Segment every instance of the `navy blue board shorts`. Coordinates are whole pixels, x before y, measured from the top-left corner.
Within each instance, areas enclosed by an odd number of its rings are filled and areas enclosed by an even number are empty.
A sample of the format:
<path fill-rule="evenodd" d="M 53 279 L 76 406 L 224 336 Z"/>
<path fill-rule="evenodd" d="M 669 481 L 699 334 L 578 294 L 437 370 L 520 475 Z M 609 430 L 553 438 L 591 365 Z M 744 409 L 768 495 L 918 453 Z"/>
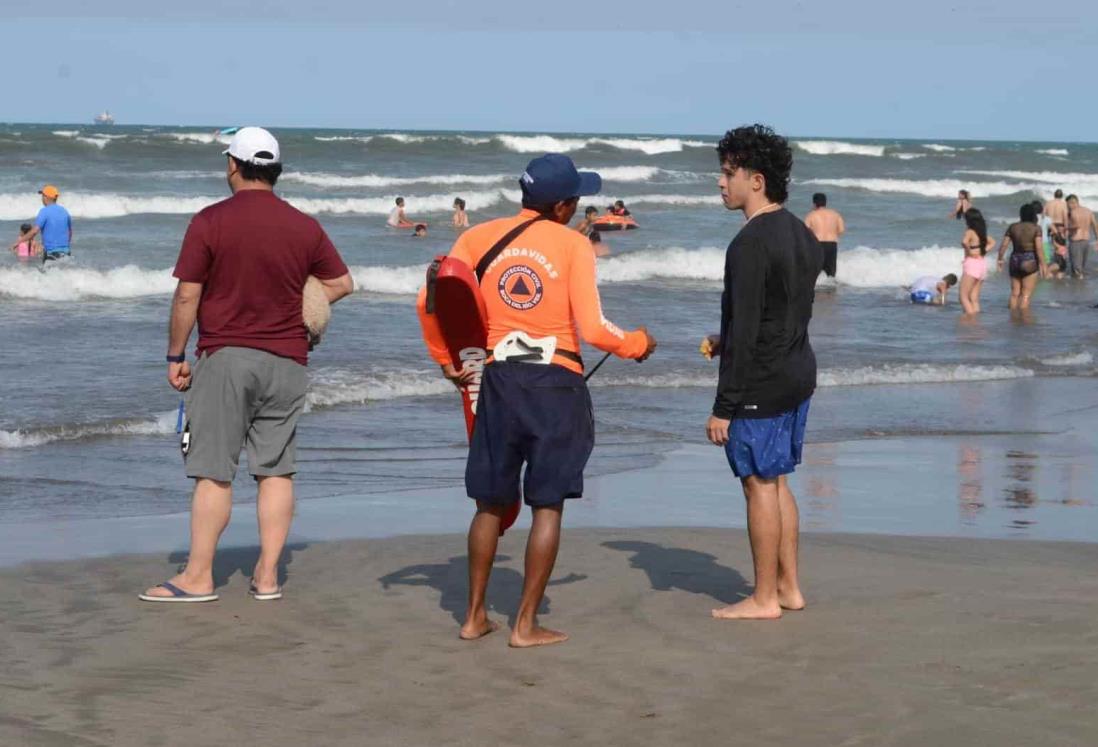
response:
<path fill-rule="evenodd" d="M 936 296 L 937 295 L 929 291 L 920 290 L 910 292 L 910 299 L 913 304 L 933 304 Z"/>
<path fill-rule="evenodd" d="M 796 465 L 801 462 L 806 424 L 811 398 L 807 398 L 794 409 L 769 418 L 738 418 L 731 421 L 728 441 L 725 446 L 726 456 L 735 476 L 742 479 L 751 476 L 769 479 L 794 472 Z"/>
<path fill-rule="evenodd" d="M 524 497 L 527 506 L 554 506 L 565 499 L 582 497 L 583 471 L 594 447 L 594 424 L 591 400 L 583 376 L 559 366 L 514 362 L 494 362 L 486 366 L 477 405 L 477 414 L 467 462 L 465 481 L 469 497 L 492 504 L 510 504 Z M 526 467 L 520 493 L 520 477 L 524 463 Z"/>

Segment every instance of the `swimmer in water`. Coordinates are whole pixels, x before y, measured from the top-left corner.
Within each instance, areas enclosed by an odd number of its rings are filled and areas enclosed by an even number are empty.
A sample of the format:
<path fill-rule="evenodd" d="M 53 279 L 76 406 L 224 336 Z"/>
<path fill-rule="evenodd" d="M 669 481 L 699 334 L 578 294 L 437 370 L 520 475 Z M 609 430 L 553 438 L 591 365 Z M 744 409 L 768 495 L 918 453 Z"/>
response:
<path fill-rule="evenodd" d="M 469 219 L 466 210 L 466 201 L 459 197 L 454 200 L 453 206 L 454 210 L 452 221 L 452 226 L 456 229 L 469 228 Z"/>
<path fill-rule="evenodd" d="M 913 304 L 935 305 L 946 305 L 948 289 L 957 284 L 958 280 L 956 274 L 950 273 L 939 279 L 933 276 L 924 276 L 919 278 L 909 286 L 910 299 Z"/>
<path fill-rule="evenodd" d="M 585 211 L 584 217 L 576 227 L 577 231 L 584 235 L 590 236 L 594 222 L 598 219 L 598 209 L 593 206 L 588 206 Z"/>
<path fill-rule="evenodd" d="M 427 224 L 419 223 L 414 226 L 412 237 L 417 238 L 425 237 L 427 234 Z"/>
<path fill-rule="evenodd" d="M 405 213 L 405 202 L 403 197 L 397 197 L 395 201 L 395 206 L 390 213 L 387 222 L 389 226 L 397 228 L 408 228 L 413 226 L 413 222 L 408 219 Z"/>

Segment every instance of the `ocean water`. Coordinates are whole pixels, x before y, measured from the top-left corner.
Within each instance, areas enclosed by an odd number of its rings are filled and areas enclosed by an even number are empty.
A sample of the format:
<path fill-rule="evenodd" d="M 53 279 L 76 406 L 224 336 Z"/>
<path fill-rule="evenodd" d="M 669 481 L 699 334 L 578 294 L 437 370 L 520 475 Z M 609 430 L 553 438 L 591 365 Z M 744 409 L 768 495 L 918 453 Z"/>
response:
<path fill-rule="evenodd" d="M 279 130 L 287 170 L 277 191 L 322 222 L 353 272 L 359 291 L 336 307 L 328 337 L 311 359 L 309 413 L 302 422 L 302 498 L 364 495 L 460 484 L 464 434 L 456 396 L 425 355 L 413 307 L 429 259 L 450 249 L 449 211 L 454 197 L 464 197 L 473 222 L 514 213 L 518 207 L 517 177 L 530 157 L 546 151 L 567 152 L 584 168 L 601 171 L 605 192 L 580 206 L 626 200 L 642 228 L 603 236 L 613 254 L 599 262 L 600 285 L 607 317 L 624 326 L 647 325 L 661 346 L 649 363 L 610 361 L 592 380 L 599 436 L 591 474 L 641 469 L 682 444 L 700 443 L 717 371 L 696 353 L 700 336 L 716 331 L 724 248 L 743 220 L 722 207 L 717 190 L 716 136 Z M 167 514 L 186 510 L 188 498 L 173 431 L 178 398 L 164 381 L 165 332 L 172 289 L 171 269 L 190 214 L 227 195 L 220 152 L 226 140 L 203 128 L 0 125 L 0 237 L 14 240 L 19 224 L 35 216 L 41 184 L 56 183 L 74 219 L 74 260 L 44 273 L 5 255 L 0 264 L 0 522 Z M 1011 401 L 991 401 L 978 416 L 948 410 L 946 390 L 1018 381 L 1021 393 L 1052 378 L 1095 379 L 1097 286 L 1090 282 L 1041 282 L 1029 319 L 1013 322 L 1005 311 L 1008 279 L 993 273 L 985 285 L 983 318 L 966 324 L 955 302 L 946 308 L 912 308 L 901 287 L 921 275 L 960 272 L 962 226 L 949 215 L 957 189 L 968 188 L 999 238 L 1023 202 L 1062 188 L 1089 204 L 1098 202 L 1098 146 L 1064 143 L 794 140 L 795 162 L 789 208 L 803 216 L 815 191 L 824 191 L 847 221 L 836 281 L 820 284 L 811 334 L 819 362 L 822 400 L 844 404 L 813 421 L 808 438 L 816 444 L 894 435 L 914 438 L 1020 428 Z M 405 196 L 408 214 L 431 224 L 428 237 L 417 240 L 384 226 L 396 195 Z M 249 499 L 248 480 L 240 478 L 241 500 Z"/>

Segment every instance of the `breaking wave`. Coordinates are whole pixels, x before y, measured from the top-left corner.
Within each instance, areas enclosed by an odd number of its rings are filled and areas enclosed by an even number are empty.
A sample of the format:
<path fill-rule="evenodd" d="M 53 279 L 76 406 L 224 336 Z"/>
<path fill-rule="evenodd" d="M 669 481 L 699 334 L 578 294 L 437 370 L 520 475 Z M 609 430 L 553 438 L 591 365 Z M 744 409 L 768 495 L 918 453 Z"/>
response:
<path fill-rule="evenodd" d="M 824 369 L 818 373 L 818 387 L 870 385 L 951 383 L 958 382 L 981 382 L 991 380 L 1004 380 L 1034 377 L 1035 371 L 1025 368 L 1007 365 L 929 364 L 884 364 L 884 365 L 855 368 Z"/>
<path fill-rule="evenodd" d="M 169 196 L 139 196 L 110 193 L 93 194 L 79 193 L 66 193 L 63 197 L 64 205 L 74 217 L 91 219 L 119 217 L 140 214 L 191 214 L 226 198 L 222 196 L 173 197 Z M 396 194 L 357 198 L 327 198 L 287 197 L 288 202 L 309 214 L 342 214 L 387 215 L 393 206 Z M 32 193 L 0 193 L 0 220 L 23 220 L 35 215 L 40 206 Z M 404 195 L 411 214 L 427 212 L 444 212 L 452 209 L 454 194 Z M 497 204 L 506 199 L 517 203 L 521 199 L 518 189 L 505 193 L 499 190 L 461 193 L 470 210 L 479 210 Z"/>
<path fill-rule="evenodd" d="M 1078 352 L 1076 353 L 1067 353 L 1040 359 L 1040 363 L 1047 366 L 1056 367 L 1087 366 L 1093 364 L 1094 360 L 1093 355 L 1088 352 Z"/>
<path fill-rule="evenodd" d="M 814 155 L 856 155 L 874 157 L 880 157 L 885 155 L 886 146 L 880 145 L 857 144 L 839 141 L 817 140 L 799 141 L 794 141 L 794 146 L 807 153 Z"/>
<path fill-rule="evenodd" d="M 176 287 L 171 268 L 148 269 L 127 265 L 106 270 L 70 266 L 41 273 L 27 266 L 0 268 L 0 298 L 65 302 L 102 299 L 120 299 L 170 295 Z M 913 250 L 861 247 L 840 250 L 837 280 L 839 284 L 861 288 L 901 288 L 920 276 L 958 271 L 961 259 L 960 249 L 933 246 Z M 600 260 L 598 270 L 600 283 L 638 283 L 663 280 L 719 283 L 723 275 L 725 250 L 717 247 L 686 248 L 671 247 L 637 251 L 609 256 Z M 358 291 L 391 295 L 414 295 L 424 281 L 425 264 L 404 265 L 354 266 L 350 268 Z"/>
<path fill-rule="evenodd" d="M 675 138 L 605 138 L 601 137 L 583 138 L 572 138 L 549 135 L 518 135 L 498 134 L 494 139 L 509 150 L 520 153 L 568 152 L 584 149 L 593 146 L 606 146 L 621 150 L 634 150 L 650 155 L 679 152 L 688 147 L 710 147 L 710 143 L 700 141 Z"/>
<path fill-rule="evenodd" d="M 400 177 L 375 174 L 353 175 L 344 175 L 320 172 L 289 172 L 282 177 L 283 181 L 301 183 L 319 187 L 346 188 L 360 187 L 365 188 L 380 188 L 424 184 L 445 186 L 460 185 L 477 185 L 514 184 L 518 179 L 517 174 L 447 174 Z M 638 165 L 634 166 L 586 167 L 598 171 L 604 181 L 623 182 L 642 182 L 651 180 L 662 173 L 672 176 L 680 174 L 650 166 Z"/>
<path fill-rule="evenodd" d="M 912 194 L 935 198 L 955 198 L 959 190 L 968 189 L 974 198 L 1000 196 L 1034 191 L 1037 185 L 1021 183 L 993 182 L 974 182 L 951 179 L 918 180 L 890 178 L 844 178 L 828 179 L 807 179 L 804 184 L 820 185 L 882 193 Z"/>
<path fill-rule="evenodd" d="M 58 441 L 69 441 L 112 436 L 138 436 L 161 435 L 173 433 L 176 427 L 177 411 L 172 411 L 142 419 L 118 419 L 92 423 L 59 425 L 10 430 L 0 430 L 0 449 L 12 449 L 32 447 Z"/>
<path fill-rule="evenodd" d="M 861 247 L 839 251 L 836 280 L 843 285 L 861 288 L 902 288 L 924 275 L 944 275 L 950 272 L 959 272 L 963 254 L 959 248 L 935 246 L 913 250 Z"/>
<path fill-rule="evenodd" d="M 212 144 L 216 143 L 228 145 L 231 139 L 230 136 L 222 135 L 216 132 L 168 132 L 159 134 L 163 137 L 183 143 L 206 144 Z"/>
<path fill-rule="evenodd" d="M 367 372 L 349 368 L 318 368 L 310 371 L 310 381 L 306 399 L 306 412 L 343 405 L 358 405 L 395 399 L 453 394 L 453 387 L 432 368 Z M 1035 375 L 1034 370 L 1008 365 L 927 364 L 885 364 L 865 367 L 826 369 L 819 372 L 818 385 L 822 387 L 970 382 L 1027 378 Z M 51 425 L 0 431 L 0 449 L 14 449 L 39 446 L 53 442 L 124 436 L 168 436 L 175 432 L 177 411 L 173 410 L 144 418 L 112 419 L 98 422 Z M 709 388 L 715 386 L 715 372 L 703 371 L 649 375 L 624 374 L 592 380 L 592 385 L 598 388 L 630 386 L 648 388 Z"/>

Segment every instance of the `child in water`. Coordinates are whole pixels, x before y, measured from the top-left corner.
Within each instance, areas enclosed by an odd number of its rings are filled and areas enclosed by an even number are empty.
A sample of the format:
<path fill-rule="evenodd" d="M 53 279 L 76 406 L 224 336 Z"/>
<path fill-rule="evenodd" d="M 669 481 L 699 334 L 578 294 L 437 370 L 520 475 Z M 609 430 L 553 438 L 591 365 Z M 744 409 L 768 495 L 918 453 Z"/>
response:
<path fill-rule="evenodd" d="M 627 217 L 631 216 L 631 212 L 627 209 L 623 200 L 617 200 L 610 209 L 610 211 L 613 215 L 621 217 Z"/>
<path fill-rule="evenodd" d="M 469 220 L 465 209 L 467 204 L 464 199 L 459 197 L 454 200 L 453 206 L 454 210 L 452 224 L 454 228 L 459 229 L 469 227 Z"/>
<path fill-rule="evenodd" d="M 390 226 L 396 228 L 408 228 L 414 225 L 407 217 L 404 209 L 405 202 L 403 197 L 397 197 L 395 201 L 395 206 L 391 211 L 387 223 Z"/>
<path fill-rule="evenodd" d="M 588 206 L 585 211 L 584 217 L 576 227 L 577 231 L 584 235 L 589 235 L 593 229 L 593 225 L 598 217 L 598 209 L 593 206 Z"/>
<path fill-rule="evenodd" d="M 919 278 L 908 287 L 911 303 L 916 304 L 939 305 L 945 305 L 949 288 L 957 284 L 958 279 L 955 274 L 951 273 L 939 278 L 932 276 L 924 276 Z"/>
<path fill-rule="evenodd" d="M 32 229 L 32 224 L 25 223 L 20 226 L 20 233 L 18 239 L 10 248 L 11 252 L 18 257 L 20 261 L 27 261 L 34 256 L 38 256 L 41 252 L 41 246 L 36 238 L 24 238 L 29 234 Z"/>
<path fill-rule="evenodd" d="M 412 237 L 416 238 L 425 237 L 427 234 L 427 224 L 419 223 L 414 226 Z"/>

